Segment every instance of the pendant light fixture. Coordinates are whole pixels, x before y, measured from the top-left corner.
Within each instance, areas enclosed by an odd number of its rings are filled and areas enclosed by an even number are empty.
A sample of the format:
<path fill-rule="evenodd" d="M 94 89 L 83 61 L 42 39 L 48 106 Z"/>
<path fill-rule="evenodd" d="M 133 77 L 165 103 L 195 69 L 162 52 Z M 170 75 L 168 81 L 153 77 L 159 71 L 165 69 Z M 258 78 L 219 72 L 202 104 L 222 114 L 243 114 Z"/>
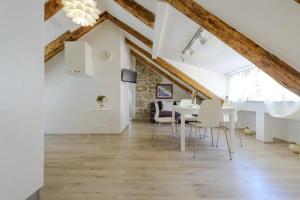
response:
<path fill-rule="evenodd" d="M 73 22 L 82 26 L 94 26 L 96 22 L 97 19 L 99 19 L 100 10 L 96 7 L 98 3 L 94 0 L 62 0 L 63 8 L 67 16 L 71 18 Z"/>

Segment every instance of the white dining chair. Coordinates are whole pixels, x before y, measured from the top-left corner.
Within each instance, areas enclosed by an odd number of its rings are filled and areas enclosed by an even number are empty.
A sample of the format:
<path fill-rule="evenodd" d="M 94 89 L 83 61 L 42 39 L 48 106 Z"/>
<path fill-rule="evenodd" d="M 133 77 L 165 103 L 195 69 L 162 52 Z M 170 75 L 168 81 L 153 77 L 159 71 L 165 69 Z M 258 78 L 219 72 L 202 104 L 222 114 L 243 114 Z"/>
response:
<path fill-rule="evenodd" d="M 156 134 L 157 136 L 157 129 L 159 128 L 160 124 L 170 124 L 172 132 L 171 138 L 175 139 L 175 135 L 174 133 L 173 126 L 172 126 L 175 122 L 176 132 L 177 130 L 177 124 L 176 120 L 171 117 L 159 117 L 159 107 L 157 102 L 155 102 L 155 113 L 154 117 L 155 123 L 152 137 L 152 141 L 154 140 L 155 136 Z M 155 144 L 156 143 L 153 143 L 153 147 Z"/>
<path fill-rule="evenodd" d="M 190 99 L 182 99 L 180 102 L 180 107 L 187 107 L 192 106 L 192 100 Z"/>
<path fill-rule="evenodd" d="M 193 105 L 192 100 L 190 99 L 182 99 L 180 102 L 180 107 L 192 107 Z M 185 119 L 187 122 L 192 121 L 196 121 L 197 119 L 198 118 L 192 115 L 185 115 Z"/>
<path fill-rule="evenodd" d="M 200 106 L 197 122 L 194 122 L 190 123 L 192 126 L 200 128 L 210 128 L 211 132 L 212 147 L 213 145 L 214 147 L 213 133 L 213 129 L 218 128 L 218 132 L 220 128 L 224 131 L 229 154 L 230 160 L 232 160 L 231 153 L 228 140 L 226 128 L 222 126 L 223 118 L 223 116 L 221 102 L 217 100 L 203 100 Z M 196 138 L 194 141 L 194 158 L 195 160 L 196 148 Z"/>
<path fill-rule="evenodd" d="M 234 115 L 235 117 L 235 124 L 237 124 L 238 118 L 238 116 L 236 106 L 233 102 L 227 102 L 222 105 L 225 107 L 234 107 L 235 109 Z M 223 115 L 223 126 L 227 129 L 229 129 L 230 125 L 230 116 L 228 115 Z M 243 145 L 240 131 L 238 131 L 237 134 L 239 138 L 241 148 Z M 218 132 L 216 144 L 216 147 L 218 147 L 219 136 L 219 132 Z"/>

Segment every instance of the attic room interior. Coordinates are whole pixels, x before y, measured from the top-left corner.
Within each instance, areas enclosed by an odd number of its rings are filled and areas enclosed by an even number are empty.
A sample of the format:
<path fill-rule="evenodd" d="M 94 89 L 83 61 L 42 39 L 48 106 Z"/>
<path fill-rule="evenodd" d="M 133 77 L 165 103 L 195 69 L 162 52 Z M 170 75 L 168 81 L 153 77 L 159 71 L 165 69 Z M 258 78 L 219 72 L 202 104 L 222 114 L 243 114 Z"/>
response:
<path fill-rule="evenodd" d="M 24 1 L 1 1 L 0 6 L 1 44 L 0 51 L 1 75 L 0 122 L 1 127 L 0 142 L 0 199 L 7 200 L 142 200 L 222 199 L 231 200 L 300 200 L 300 4 L 300 0 L 228 0 L 224 2 L 215 0 L 28 0 Z"/>

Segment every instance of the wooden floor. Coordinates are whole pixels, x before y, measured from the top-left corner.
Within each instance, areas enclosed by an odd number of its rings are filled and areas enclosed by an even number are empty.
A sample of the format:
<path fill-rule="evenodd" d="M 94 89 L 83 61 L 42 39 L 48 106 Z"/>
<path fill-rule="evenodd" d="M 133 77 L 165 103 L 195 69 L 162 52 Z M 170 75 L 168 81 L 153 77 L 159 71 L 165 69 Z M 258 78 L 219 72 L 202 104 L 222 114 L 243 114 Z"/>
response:
<path fill-rule="evenodd" d="M 46 136 L 45 147 L 45 185 L 41 192 L 41 200 L 118 200 L 191 200 L 198 199 L 257 200 L 300 200 L 300 158 L 289 151 L 286 144 L 263 144 L 258 142 L 252 137 L 243 136 L 244 144 L 243 148 L 238 147 L 233 156 L 233 161 L 229 161 L 223 136 L 218 149 L 210 147 L 210 137 L 199 142 L 197 154 L 194 161 L 192 148 L 188 148 L 186 153 L 180 152 L 176 144 L 170 144 L 169 127 L 161 127 L 155 148 L 151 144 L 152 124 L 137 122 L 131 125 L 128 131 L 122 135 L 110 137 L 110 142 L 105 136 L 99 135 L 64 135 Z"/>

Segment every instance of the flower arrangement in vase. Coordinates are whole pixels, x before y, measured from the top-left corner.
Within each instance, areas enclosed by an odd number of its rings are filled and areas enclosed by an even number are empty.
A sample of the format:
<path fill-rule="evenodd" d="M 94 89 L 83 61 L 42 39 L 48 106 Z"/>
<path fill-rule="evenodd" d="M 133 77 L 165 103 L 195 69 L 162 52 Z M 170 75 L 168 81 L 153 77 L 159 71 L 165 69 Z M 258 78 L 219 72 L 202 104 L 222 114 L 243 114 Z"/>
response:
<path fill-rule="evenodd" d="M 194 104 L 196 104 L 197 98 L 197 92 L 198 91 L 194 90 L 190 92 L 191 97 L 193 105 Z"/>
<path fill-rule="evenodd" d="M 105 99 L 106 97 L 102 95 L 98 95 L 100 96 L 97 96 L 96 100 L 99 106 L 99 108 L 103 108 L 104 106 Z"/>

